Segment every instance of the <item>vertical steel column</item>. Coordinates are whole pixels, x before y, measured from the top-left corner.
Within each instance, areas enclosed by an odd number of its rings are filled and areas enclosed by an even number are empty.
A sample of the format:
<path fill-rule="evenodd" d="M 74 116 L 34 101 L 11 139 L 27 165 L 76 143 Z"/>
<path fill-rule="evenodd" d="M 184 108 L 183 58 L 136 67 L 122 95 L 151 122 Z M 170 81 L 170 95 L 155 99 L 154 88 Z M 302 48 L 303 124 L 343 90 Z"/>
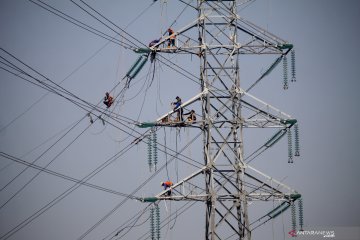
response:
<path fill-rule="evenodd" d="M 233 92 L 232 111 L 233 109 L 233 131 L 234 149 L 239 157 L 234 159 L 235 164 L 236 178 L 236 184 L 238 188 L 237 194 L 239 197 L 238 201 L 236 205 L 238 221 L 238 227 L 240 234 L 240 239 L 250 239 L 251 235 L 249 230 L 249 226 L 246 195 L 245 189 L 243 184 L 245 167 L 244 168 L 243 129 L 241 109 L 241 94 L 239 93 Z M 233 51 L 236 54 L 232 57 L 233 63 L 233 69 L 234 89 L 240 89 L 239 54 L 236 48 L 237 44 L 237 18 L 236 1 L 233 1 L 231 8 L 231 17 L 230 24 L 231 22 L 232 43 L 234 47 Z"/>
<path fill-rule="evenodd" d="M 204 3 L 202 0 L 198 0 L 198 14 L 199 18 L 198 23 L 199 38 L 198 38 L 201 48 L 199 49 L 200 67 L 201 91 L 205 89 L 209 88 L 209 81 L 206 66 L 207 66 L 206 47 L 206 27 L 204 13 L 205 15 Z M 207 168 L 205 175 L 205 179 L 206 193 L 210 196 L 206 202 L 205 239 L 215 240 L 215 200 L 216 202 L 215 192 L 213 186 L 213 168 Z M 202 100 L 202 117 L 204 124 L 202 127 L 203 135 L 204 146 L 203 150 L 204 154 L 204 166 L 212 166 L 211 147 L 211 133 L 210 110 L 210 97 L 207 93 Z"/>
<path fill-rule="evenodd" d="M 206 88 L 209 92 L 202 98 L 202 119 L 204 123 L 202 127 L 203 133 L 204 149 L 204 163 L 207 167 L 205 174 L 205 182 L 206 192 L 209 197 L 206 203 L 206 216 L 205 239 L 210 240 L 221 239 L 224 230 L 220 231 L 220 227 L 222 223 L 229 225 L 236 233 L 239 239 L 250 239 L 249 225 L 247 213 L 247 208 L 245 190 L 243 185 L 244 173 L 243 150 L 243 141 L 241 115 L 240 95 L 239 91 L 240 87 L 239 64 L 237 41 L 237 22 L 236 1 L 229 1 L 222 3 L 207 2 L 206 0 L 198 0 L 198 22 L 199 44 L 201 47 L 199 51 L 200 65 L 201 92 Z M 235 175 L 236 182 L 226 184 L 235 186 L 235 190 L 231 193 L 234 197 L 233 205 L 229 206 L 218 199 L 219 194 L 214 186 L 214 170 L 217 169 L 215 161 L 215 148 L 222 152 L 218 147 L 228 134 L 233 136 L 233 144 L 227 143 L 227 149 L 234 154 L 230 164 Z M 211 110 L 214 105 L 220 102 L 229 109 L 231 113 L 226 116 L 223 115 L 224 120 L 228 120 L 230 132 L 225 127 L 213 125 L 211 117 Z M 228 36 L 232 47 L 221 47 L 222 54 L 211 49 L 211 42 L 214 42 L 214 29 L 223 37 L 215 40 L 217 45 L 230 45 L 225 40 Z M 221 102 L 224 97 L 229 97 L 230 101 L 226 103 Z M 216 137 L 212 135 L 212 131 L 217 133 Z M 222 17 L 215 16 L 212 18 L 211 14 L 216 15 L 220 15 Z M 218 207 L 223 205 L 223 209 Z"/>

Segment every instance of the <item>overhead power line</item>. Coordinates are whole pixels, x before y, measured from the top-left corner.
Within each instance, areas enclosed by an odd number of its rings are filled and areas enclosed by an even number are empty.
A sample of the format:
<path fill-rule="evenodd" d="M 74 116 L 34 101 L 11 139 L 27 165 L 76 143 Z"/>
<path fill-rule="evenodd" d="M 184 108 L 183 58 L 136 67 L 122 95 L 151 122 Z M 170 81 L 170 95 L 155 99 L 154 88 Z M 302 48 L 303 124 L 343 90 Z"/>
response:
<path fill-rule="evenodd" d="M 13 199 L 24 189 L 36 178 L 37 178 L 42 171 L 40 171 L 37 173 L 29 180 L 18 190 L 4 203 L 0 206 L 0 211 L 5 206 Z M 44 168 L 47 168 L 51 164 L 63 153 L 77 140 L 79 139 L 79 137 L 92 125 L 88 125 L 84 130 L 73 139 L 70 143 L 66 145 L 66 147 L 61 150 L 55 157 L 51 159 L 51 161 L 46 164 Z M 21 174 L 28 169 L 26 167 L 21 173 L 16 176 L 13 180 L 15 179 Z M 44 155 L 42 154 L 41 156 L 34 161 L 35 162 L 42 156 Z M 83 117 L 79 122 L 84 119 Z M 72 130 L 71 128 L 67 133 Z M 55 145 L 57 143 L 56 141 Z M 55 144 L 51 145 L 54 146 L 54 145 Z"/>
<path fill-rule="evenodd" d="M 77 26 L 87 31 L 96 35 L 109 41 L 125 48 L 130 48 L 130 49 L 134 48 L 134 46 L 127 43 L 128 42 L 123 42 L 119 40 L 115 37 L 109 35 L 93 27 L 78 20 L 48 4 L 43 2 L 44 1 L 39 0 L 33 1 L 35 0 L 27 0 L 29 1 L 44 9 L 53 14 Z"/>
<path fill-rule="evenodd" d="M 147 48 L 147 45 L 142 42 L 126 31 L 122 28 L 117 25 L 112 21 L 110 20 L 98 11 L 82 0 L 79 0 L 92 11 L 94 12 L 109 23 L 126 35 L 127 37 L 122 36 L 128 41 L 138 48 L 144 47 Z M 167 66 L 168 67 L 184 76 L 189 79 L 199 84 L 199 78 L 170 60 L 160 55 L 164 60 L 164 61 L 158 60 Z M 73 0 L 70 1 L 80 8 L 85 12 L 104 25 L 114 32 L 120 35 L 120 33 L 100 19 L 80 5 Z M 130 40 L 127 38 L 130 38 L 134 40 Z M 136 43 L 132 42 L 134 41 L 138 43 Z"/>
<path fill-rule="evenodd" d="M 90 30 L 88 29 L 89 28 L 92 29 L 97 30 L 90 26 L 83 23 L 53 7 L 50 5 L 43 2 L 39 0 L 44 6 L 39 4 L 32 0 L 28 0 L 31 2 L 63 19 L 72 23 L 79 27 L 80 27 L 88 31 Z M 107 43 L 97 50 L 87 59 L 81 64 L 77 67 L 66 77 L 62 80 L 59 84 L 63 83 L 66 80 L 87 63 L 94 57 L 111 42 L 118 44 L 120 42 L 114 42 L 116 39 L 117 34 L 116 36 L 110 36 L 111 38 L 110 39 L 106 38 L 108 40 L 109 40 Z M 24 111 L 18 115 L 8 123 L 0 129 L 0 133 L 1 132 L 10 126 L 16 121 L 27 113 L 35 106 L 45 98 L 48 94 L 49 93 L 46 93 L 43 95 L 37 100 L 33 103 Z M 131 21 L 129 23 L 126 27 L 125 29 L 128 27 L 141 17 L 155 2 L 153 2 L 145 9 L 135 18 Z M 101 37 L 103 37 L 100 33 L 99 35 L 95 32 L 91 30 L 90 32 L 95 34 Z M 124 45 L 120 45 L 126 48 L 126 44 L 124 41 Z M 77 22 L 74 22 L 68 19 L 68 18 L 72 19 Z M 88 28 L 84 28 L 82 25 L 87 26 Z M 128 45 L 129 48 L 132 45 Z M 51 9 L 53 10 L 55 11 L 51 11 Z M 47 6 L 48 8 L 44 7 Z M 58 12 L 59 14 L 55 13 Z M 102 33 L 101 31 L 98 32 Z"/>
<path fill-rule="evenodd" d="M 30 163 L 33 164 L 34 164 L 49 151 L 57 144 L 75 128 L 85 117 L 82 117 L 80 120 L 69 129 L 56 141 L 41 154 Z M 0 189 L 0 193 L 2 191 L 19 177 L 28 169 L 28 167 L 24 169 L 13 178 L 6 184 Z M 0 207 L 0 208 L 1 209 L 3 206 Z"/>
<path fill-rule="evenodd" d="M 89 187 L 98 190 L 116 195 L 133 199 L 140 199 L 140 198 L 123 193 L 113 190 L 106 188 L 77 179 L 48 169 L 46 167 L 42 167 L 33 163 L 28 162 L 24 160 L 11 155 L 3 152 L 0 152 L 0 156 L 4 158 L 8 159 L 12 161 L 26 166 L 41 171 L 39 172 L 44 172 L 51 175 L 58 177 L 65 180 L 69 181 Z"/>

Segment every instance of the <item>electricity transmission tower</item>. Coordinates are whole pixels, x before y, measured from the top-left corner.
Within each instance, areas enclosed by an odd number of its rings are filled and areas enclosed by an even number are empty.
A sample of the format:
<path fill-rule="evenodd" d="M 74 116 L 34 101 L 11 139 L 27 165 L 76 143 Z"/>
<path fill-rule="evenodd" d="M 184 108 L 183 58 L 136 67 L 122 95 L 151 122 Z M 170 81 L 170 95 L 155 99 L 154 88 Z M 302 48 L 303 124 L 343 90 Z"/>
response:
<path fill-rule="evenodd" d="M 195 122 L 173 122 L 163 121 L 176 113 L 172 111 L 162 116 L 153 123 L 141 123 L 142 127 L 170 126 L 183 127 L 197 127 L 202 131 L 203 141 L 203 167 L 197 171 L 173 185 L 169 196 L 166 190 L 153 197 L 142 199 L 146 202 L 155 202 L 160 200 L 195 201 L 202 201 L 206 204 L 205 239 L 250 239 L 253 230 L 279 215 L 292 205 L 294 209 L 294 201 L 301 199 L 301 195 L 291 188 L 250 166 L 248 162 L 276 143 L 287 133 L 289 142 L 289 162 L 293 159 L 291 129 L 295 126 L 295 156 L 299 155 L 297 123 L 296 119 L 254 96 L 248 93 L 260 80 L 271 72 L 279 62 L 284 61 L 284 88 L 287 88 L 287 68 L 286 55 L 290 52 L 293 58 L 293 46 L 287 42 L 239 16 L 236 11 L 240 1 L 234 0 L 215 1 L 211 0 L 198 0 L 196 5 L 191 6 L 197 11 L 197 19 L 181 29 L 175 31 L 177 45 L 169 48 L 162 47 L 169 37 L 164 38 L 151 49 L 154 54 L 168 53 L 183 54 L 192 54 L 199 57 L 200 63 L 200 73 L 201 93 L 184 102 L 181 107 L 188 108 L 197 103 L 201 106 L 201 117 Z M 249 89 L 243 90 L 241 82 L 239 68 L 239 56 L 243 54 L 264 55 L 275 55 L 275 61 Z M 244 152 L 245 140 L 243 134 L 244 128 L 269 128 L 276 129 L 275 134 L 253 153 L 245 159 Z M 249 208 L 256 205 L 256 202 L 275 202 L 279 204 L 274 209 L 272 204 L 268 211 L 255 220 L 249 217 Z M 293 65 L 291 74 L 295 82 L 295 70 Z M 293 229 L 296 229 L 296 220 L 293 219 Z M 299 223 L 302 229 L 302 211 Z"/>

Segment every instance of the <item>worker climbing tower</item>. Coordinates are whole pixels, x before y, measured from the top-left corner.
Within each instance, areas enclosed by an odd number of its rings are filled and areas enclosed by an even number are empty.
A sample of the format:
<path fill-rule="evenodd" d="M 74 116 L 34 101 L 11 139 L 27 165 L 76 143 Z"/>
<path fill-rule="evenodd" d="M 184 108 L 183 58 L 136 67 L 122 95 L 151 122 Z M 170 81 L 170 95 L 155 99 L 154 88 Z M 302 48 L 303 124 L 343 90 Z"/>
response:
<path fill-rule="evenodd" d="M 142 127 L 192 127 L 196 126 L 202 131 L 203 139 L 203 167 L 189 176 L 174 184 L 171 196 L 164 191 L 154 197 L 144 198 L 143 202 L 155 202 L 161 200 L 170 200 L 203 201 L 206 207 L 205 222 L 205 240 L 226 239 L 252 239 L 252 232 L 265 223 L 281 214 L 291 206 L 293 214 L 293 230 L 296 230 L 295 207 L 294 201 L 301 199 L 301 195 L 293 189 L 256 169 L 249 164 L 251 160 L 275 144 L 287 133 L 289 146 L 288 153 L 289 163 L 293 162 L 293 156 L 292 146 L 293 138 L 291 134 L 292 129 L 295 125 L 295 156 L 299 156 L 299 147 L 298 124 L 296 119 L 254 96 L 248 92 L 265 77 L 282 61 L 284 69 L 284 89 L 288 89 L 289 85 L 287 78 L 288 73 L 286 55 L 291 52 L 291 82 L 295 82 L 295 53 L 293 49 L 293 45 L 246 20 L 237 14 L 237 8 L 241 1 L 233 0 L 197 0 L 197 4 L 192 6 L 197 12 L 197 19 L 181 29 L 173 31 L 176 38 L 176 46 L 166 47 L 164 43 L 169 40 L 170 36 L 164 38 L 150 48 L 153 53 L 160 54 L 164 52 L 178 54 L 191 54 L 198 57 L 200 62 L 199 78 L 200 82 L 200 93 L 188 100 L 182 103 L 181 108 L 195 108 L 197 103 L 201 111 L 200 118 L 195 122 L 185 122 L 169 121 L 175 110 L 165 114 L 154 122 L 138 124 Z M 274 61 L 260 77 L 246 90 L 242 85 L 239 69 L 240 63 L 239 59 L 240 55 L 275 56 Z M 245 156 L 244 151 L 245 140 L 243 134 L 244 128 L 267 128 L 275 129 L 274 134 L 252 154 Z M 249 218 L 250 208 L 248 202 L 252 202 L 251 207 L 256 206 L 256 202 L 273 203 L 266 212 L 257 218 Z M 198 185 L 201 177 L 204 184 L 197 188 L 205 191 L 196 190 L 186 191 L 186 184 Z M 145 51 L 138 48 L 138 52 Z"/>

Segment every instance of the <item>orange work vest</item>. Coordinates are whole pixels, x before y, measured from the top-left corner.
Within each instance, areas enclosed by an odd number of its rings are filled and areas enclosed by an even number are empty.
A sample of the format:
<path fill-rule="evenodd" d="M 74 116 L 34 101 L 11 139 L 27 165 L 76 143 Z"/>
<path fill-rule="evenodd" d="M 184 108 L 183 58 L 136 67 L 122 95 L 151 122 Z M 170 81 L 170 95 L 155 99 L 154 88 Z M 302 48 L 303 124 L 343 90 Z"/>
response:
<path fill-rule="evenodd" d="M 165 184 L 165 185 L 170 187 L 171 186 L 174 184 L 170 181 L 167 181 L 163 183 Z"/>

